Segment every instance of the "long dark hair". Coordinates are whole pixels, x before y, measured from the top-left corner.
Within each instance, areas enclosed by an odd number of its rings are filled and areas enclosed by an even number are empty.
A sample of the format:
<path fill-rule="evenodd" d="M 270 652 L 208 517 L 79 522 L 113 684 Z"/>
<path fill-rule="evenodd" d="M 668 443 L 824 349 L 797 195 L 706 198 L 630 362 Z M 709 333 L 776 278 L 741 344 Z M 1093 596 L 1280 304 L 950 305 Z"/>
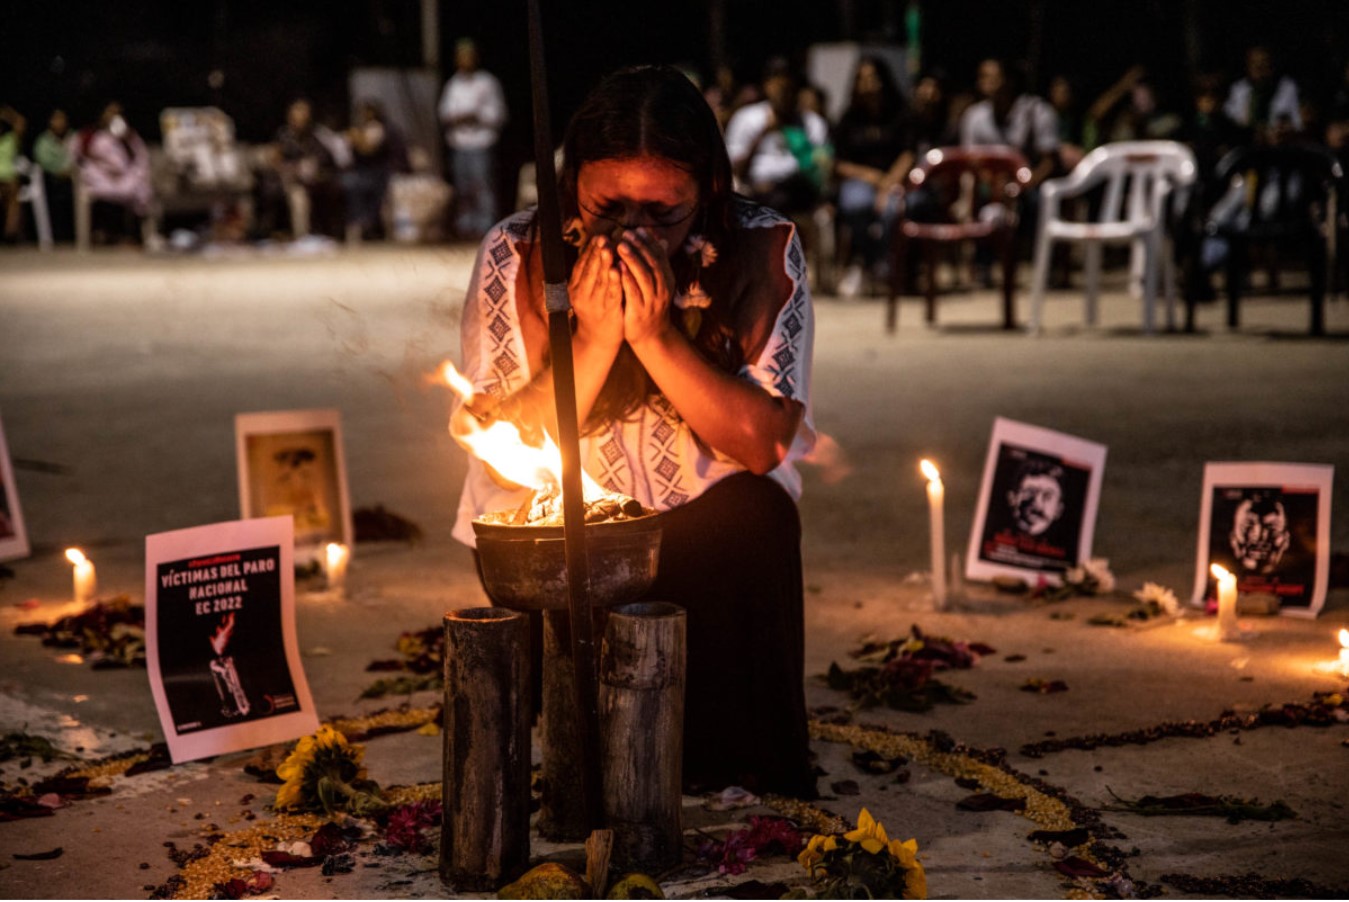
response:
<path fill-rule="evenodd" d="M 583 163 L 656 156 L 692 174 L 699 190 L 699 209 L 689 234 L 701 234 L 718 250 L 717 274 L 731 266 L 735 255 L 734 242 L 732 168 L 714 112 L 687 76 L 674 67 L 653 65 L 623 68 L 605 77 L 590 93 L 567 125 L 563 146 L 564 158 L 559 177 L 560 202 L 564 219 L 578 215 L 577 176 Z M 611 420 L 629 418 L 658 389 L 629 347 L 624 344 L 593 407 L 586 426 L 590 431 Z M 744 361 L 732 327 L 731 298 L 714 294 L 712 306 L 702 310 L 701 324 L 691 340 L 698 352 L 719 367 L 734 374 Z M 678 248 L 669 249 L 678 291 L 684 291 L 699 274 L 695 262 Z M 678 323 L 681 312 L 671 305 L 671 315 Z M 718 277 L 716 283 L 730 283 Z"/>

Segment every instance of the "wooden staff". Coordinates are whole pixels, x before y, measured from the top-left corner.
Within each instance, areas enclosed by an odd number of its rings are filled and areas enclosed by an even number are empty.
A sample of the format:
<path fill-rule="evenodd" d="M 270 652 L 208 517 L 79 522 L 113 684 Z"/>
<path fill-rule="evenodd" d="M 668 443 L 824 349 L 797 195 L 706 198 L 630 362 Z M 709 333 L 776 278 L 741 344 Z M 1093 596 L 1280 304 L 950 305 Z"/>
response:
<path fill-rule="evenodd" d="M 459 891 L 491 891 L 522 873 L 529 859 L 530 747 L 529 632 L 526 614 L 492 606 L 445 613 L 443 766 L 440 877 Z"/>
<path fill-rule="evenodd" d="M 614 833 L 613 860 L 621 870 L 662 871 L 679 864 L 682 847 L 682 765 L 684 702 L 686 679 L 686 612 L 675 604 L 656 602 L 623 605 L 610 609 L 601 655 L 599 700 L 602 728 L 602 766 L 606 822 Z"/>
<path fill-rule="evenodd" d="M 539 201 L 536 221 L 540 237 L 559 445 L 562 462 L 562 486 L 564 525 L 564 550 L 568 581 L 572 655 L 574 664 L 582 781 L 588 825 L 592 830 L 602 826 L 598 748 L 598 720 L 594 639 L 590 611 L 588 562 L 586 556 L 578 422 L 571 338 L 570 309 L 561 222 L 549 118 L 542 29 L 538 0 L 528 0 L 530 53 L 536 175 Z"/>

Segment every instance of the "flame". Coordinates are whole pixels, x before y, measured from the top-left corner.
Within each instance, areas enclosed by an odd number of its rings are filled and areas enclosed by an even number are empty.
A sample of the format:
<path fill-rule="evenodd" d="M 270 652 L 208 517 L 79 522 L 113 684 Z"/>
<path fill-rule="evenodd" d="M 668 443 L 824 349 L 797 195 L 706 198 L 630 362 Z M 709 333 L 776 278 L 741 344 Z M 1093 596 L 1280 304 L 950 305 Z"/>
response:
<path fill-rule="evenodd" d="M 936 466 L 929 459 L 922 459 L 920 462 L 920 470 L 927 479 L 932 482 L 940 482 L 940 473 Z"/>
<path fill-rule="evenodd" d="M 222 620 L 220 624 L 210 637 L 209 641 L 217 657 L 222 656 L 234 630 L 235 616 L 234 612 L 229 612 Z"/>
<path fill-rule="evenodd" d="M 345 545 L 338 543 L 327 543 L 326 548 L 327 562 L 330 569 L 335 567 L 346 557 L 348 550 Z"/>
<path fill-rule="evenodd" d="M 464 417 L 467 431 L 454 437 L 475 457 L 487 464 L 506 480 L 537 491 L 561 488 L 561 452 L 551 438 L 545 435 L 541 448 L 530 445 L 523 440 L 517 425 L 505 420 L 495 420 L 486 425 L 472 417 Z M 473 386 L 449 360 L 441 366 L 441 374 L 446 382 L 466 404 L 473 396 Z M 609 493 L 582 469 L 583 499 L 587 501 L 598 500 Z"/>
<path fill-rule="evenodd" d="M 1345 649 L 1349 649 L 1349 629 L 1341 628 L 1338 632 L 1338 639 L 1342 648 Z"/>
<path fill-rule="evenodd" d="M 65 555 L 69 562 L 77 566 L 81 566 L 89 563 L 89 561 L 80 549 L 72 547 L 65 551 Z"/>
<path fill-rule="evenodd" d="M 1217 563 L 1211 565 L 1210 570 L 1213 576 L 1220 581 L 1235 580 L 1233 574 Z"/>
<path fill-rule="evenodd" d="M 471 400 L 475 392 L 473 384 L 456 368 L 452 362 L 447 360 L 441 366 L 440 374 L 443 380 L 460 399 L 466 403 Z"/>

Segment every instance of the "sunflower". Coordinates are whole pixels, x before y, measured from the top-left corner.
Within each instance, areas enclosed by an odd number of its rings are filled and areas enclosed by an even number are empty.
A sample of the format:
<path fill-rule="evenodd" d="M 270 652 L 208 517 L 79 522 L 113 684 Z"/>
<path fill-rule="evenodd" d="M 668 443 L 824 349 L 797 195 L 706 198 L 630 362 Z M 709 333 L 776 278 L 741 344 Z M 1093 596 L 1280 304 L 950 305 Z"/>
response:
<path fill-rule="evenodd" d="M 918 846 L 916 839 L 904 841 L 889 839 L 883 825 L 864 808 L 859 814 L 857 828 L 840 836 L 814 835 L 797 859 L 819 883 L 818 896 L 822 898 L 888 898 L 925 899 L 927 895 L 925 870 L 917 858 Z"/>
<path fill-rule="evenodd" d="M 354 814 L 372 814 L 386 807 L 377 785 L 367 779 L 362 762 L 364 750 L 362 746 L 349 744 L 345 736 L 326 723 L 314 735 L 303 737 L 282 764 L 277 767 L 276 773 L 284 782 L 277 792 L 274 807 L 326 812 L 330 816 L 339 811 L 349 811 Z"/>

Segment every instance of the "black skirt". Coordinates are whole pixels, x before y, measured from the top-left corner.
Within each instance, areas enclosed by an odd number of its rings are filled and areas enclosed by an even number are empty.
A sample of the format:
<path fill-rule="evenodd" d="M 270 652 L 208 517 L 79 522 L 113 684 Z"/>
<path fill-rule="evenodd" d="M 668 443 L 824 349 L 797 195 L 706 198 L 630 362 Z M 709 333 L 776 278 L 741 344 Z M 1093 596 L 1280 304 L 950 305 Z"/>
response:
<path fill-rule="evenodd" d="M 815 798 L 815 779 L 810 759 L 804 691 L 803 580 L 797 505 L 777 481 L 743 472 L 724 479 L 687 504 L 661 514 L 662 540 L 658 576 L 646 599 L 671 602 L 686 608 L 689 652 L 685 709 L 684 783 L 690 790 L 739 785 L 757 792 L 772 791 L 803 798 Z"/>

